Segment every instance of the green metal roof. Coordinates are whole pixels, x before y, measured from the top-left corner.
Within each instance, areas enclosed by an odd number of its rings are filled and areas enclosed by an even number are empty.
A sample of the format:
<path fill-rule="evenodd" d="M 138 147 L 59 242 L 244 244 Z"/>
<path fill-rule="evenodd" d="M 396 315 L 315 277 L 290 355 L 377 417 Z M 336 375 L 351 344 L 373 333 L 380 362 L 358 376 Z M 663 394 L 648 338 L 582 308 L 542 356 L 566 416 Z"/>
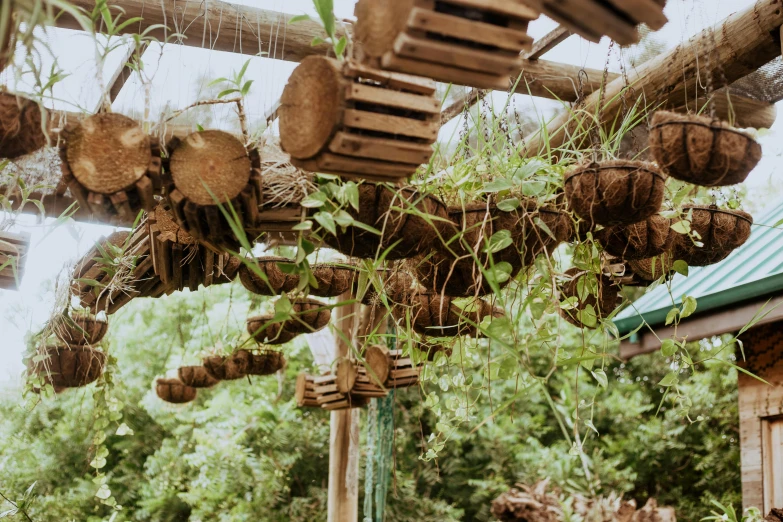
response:
<path fill-rule="evenodd" d="M 691 267 L 687 278 L 678 274 L 672 279 L 672 294 L 679 305 L 684 294 L 697 298 L 697 314 L 754 298 L 758 298 L 783 291 L 783 229 L 770 228 L 777 222 L 783 220 L 783 203 L 756 220 L 749 240 L 721 263 L 707 267 Z M 642 318 L 652 326 L 664 324 L 667 313 L 672 309 L 672 301 L 666 285 L 660 285 L 639 299 L 634 304 L 617 315 L 614 321 L 621 335 L 629 333 L 642 324 Z"/>

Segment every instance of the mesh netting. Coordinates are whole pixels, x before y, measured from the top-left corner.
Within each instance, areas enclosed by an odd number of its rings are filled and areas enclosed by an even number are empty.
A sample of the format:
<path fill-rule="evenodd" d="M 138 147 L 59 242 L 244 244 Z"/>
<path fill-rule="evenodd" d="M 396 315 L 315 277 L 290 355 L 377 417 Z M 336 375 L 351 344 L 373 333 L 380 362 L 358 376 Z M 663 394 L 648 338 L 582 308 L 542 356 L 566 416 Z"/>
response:
<path fill-rule="evenodd" d="M 735 82 L 731 86 L 731 92 L 737 95 L 741 95 L 755 100 L 773 103 L 783 100 L 783 60 L 780 56 L 753 73 Z"/>

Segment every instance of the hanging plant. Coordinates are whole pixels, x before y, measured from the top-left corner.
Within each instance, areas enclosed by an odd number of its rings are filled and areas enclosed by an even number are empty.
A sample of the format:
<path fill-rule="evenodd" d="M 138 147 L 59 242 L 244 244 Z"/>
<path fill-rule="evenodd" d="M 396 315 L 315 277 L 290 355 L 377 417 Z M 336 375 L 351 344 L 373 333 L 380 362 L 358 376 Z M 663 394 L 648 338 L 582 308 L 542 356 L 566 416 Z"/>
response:
<path fill-rule="evenodd" d="M 184 385 L 193 388 L 210 388 L 221 382 L 211 375 L 204 366 L 183 366 L 178 369 L 178 378 Z"/>
<path fill-rule="evenodd" d="M 394 316 L 404 324 L 409 316 L 412 329 L 420 334 L 436 337 L 453 337 L 461 335 L 475 336 L 478 332 L 478 326 L 485 317 L 497 318 L 505 315 L 503 311 L 482 300 L 478 299 L 468 304 L 463 309 L 455 303 L 453 298 L 430 292 L 418 292 L 408 297 L 406 301 L 407 306 L 398 306 L 393 309 Z"/>
<path fill-rule="evenodd" d="M 603 274 L 597 276 L 591 272 L 587 272 L 578 268 L 571 268 L 564 274 L 569 278 L 563 286 L 562 293 L 565 298 L 565 305 L 561 304 L 560 311 L 561 316 L 575 326 L 589 328 L 596 328 L 601 320 L 608 318 L 620 303 L 619 286 L 609 277 Z"/>
<path fill-rule="evenodd" d="M 206 357 L 202 360 L 203 366 L 208 374 L 215 379 L 220 381 L 227 380 L 235 380 L 240 379 L 246 375 L 250 362 L 248 356 L 249 352 L 245 350 L 239 350 L 232 354 L 227 356 L 215 355 Z"/>
<path fill-rule="evenodd" d="M 650 149 L 655 160 L 667 174 L 676 179 L 697 185 L 709 187 L 734 185 L 743 182 L 762 158 L 762 148 L 751 135 L 714 118 L 690 114 L 680 114 L 659 110 L 653 117 L 650 135 Z"/>
<path fill-rule="evenodd" d="M 633 275 L 636 277 L 643 286 L 648 286 L 654 282 L 659 280 L 663 277 L 668 276 L 673 273 L 674 259 L 674 255 L 670 250 L 654 257 L 645 259 L 628 261 L 628 267 Z"/>
<path fill-rule="evenodd" d="M 285 367 L 286 363 L 286 359 L 281 351 L 263 349 L 256 351 L 248 351 L 247 357 L 249 362 L 247 370 L 247 375 L 255 375 L 262 376 L 273 375 Z"/>
<path fill-rule="evenodd" d="M 647 259 L 660 255 L 670 248 L 677 235 L 671 228 L 671 220 L 657 214 L 635 224 L 605 228 L 595 233 L 595 238 L 603 247 L 608 254 L 628 261 Z"/>
<path fill-rule="evenodd" d="M 682 209 L 689 235 L 679 235 L 674 244 L 674 258 L 686 261 L 689 266 L 707 266 L 720 262 L 745 243 L 750 236 L 753 219 L 749 213 L 738 210 L 726 210 L 713 206 L 687 206 Z"/>
<path fill-rule="evenodd" d="M 61 318 L 57 327 L 55 327 L 55 332 L 58 338 L 65 343 L 71 346 L 92 345 L 99 343 L 104 337 L 108 330 L 108 323 L 106 319 L 97 317 L 87 313 L 74 313 L 70 315 L 63 315 Z"/>
<path fill-rule="evenodd" d="M 156 393 L 160 399 L 166 402 L 174 404 L 182 404 L 192 402 L 197 397 L 197 389 L 186 385 L 178 379 L 157 379 L 156 384 Z"/>
<path fill-rule="evenodd" d="M 331 310 L 323 303 L 314 299 L 298 298 L 291 301 L 289 310 L 285 311 L 276 303 L 276 315 L 263 315 L 252 317 L 247 320 L 247 332 L 259 343 L 276 345 L 283 344 L 304 333 L 312 333 L 322 329 L 328 324 L 331 318 Z"/>
<path fill-rule="evenodd" d="M 247 290 L 257 295 L 270 296 L 275 296 L 296 290 L 300 279 L 298 274 L 285 272 L 280 268 L 280 264 L 293 264 L 294 260 L 281 257 L 267 256 L 251 261 L 252 267 L 245 264 L 239 269 L 239 277 L 242 284 Z"/>
<path fill-rule="evenodd" d="M 399 267 L 387 269 L 380 269 L 376 271 L 376 277 L 370 279 L 368 286 L 361 300 L 363 305 L 372 306 L 378 306 L 383 304 L 383 300 L 382 295 L 386 297 L 388 303 L 393 304 L 400 304 L 404 302 L 406 298 L 417 290 L 418 284 L 412 275 Z"/>
<path fill-rule="evenodd" d="M 106 358 L 105 353 L 87 346 L 75 346 L 71 347 L 56 345 L 46 347 L 43 352 L 43 356 L 35 365 L 35 371 L 55 387 L 68 388 L 83 387 L 97 380 L 102 374 Z"/>

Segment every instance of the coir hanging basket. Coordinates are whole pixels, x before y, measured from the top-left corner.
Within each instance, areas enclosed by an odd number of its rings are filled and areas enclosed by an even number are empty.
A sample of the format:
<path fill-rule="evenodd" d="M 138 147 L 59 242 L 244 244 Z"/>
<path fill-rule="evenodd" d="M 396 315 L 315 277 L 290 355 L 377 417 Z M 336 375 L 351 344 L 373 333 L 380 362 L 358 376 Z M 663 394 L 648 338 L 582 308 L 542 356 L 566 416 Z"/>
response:
<path fill-rule="evenodd" d="M 250 353 L 245 350 L 239 350 L 232 354 L 227 356 L 221 356 L 217 355 L 213 356 L 205 357 L 202 362 L 207 373 L 212 377 L 218 380 L 235 380 L 240 379 L 246 375 L 250 363 L 248 355 Z"/>
<path fill-rule="evenodd" d="M 177 144 L 172 153 L 170 163 L 170 174 L 171 182 L 168 188 L 168 197 L 177 222 L 196 239 L 218 251 L 225 247 L 237 251 L 240 244 L 223 211 L 233 214 L 228 207 L 232 207 L 238 218 L 238 225 L 250 230 L 258 223 L 259 205 L 262 200 L 262 183 L 259 171 L 260 161 L 257 151 L 253 150 L 249 153 L 242 142 L 228 132 L 214 130 L 193 133 Z"/>
<path fill-rule="evenodd" d="M 65 343 L 71 346 L 92 345 L 99 343 L 104 337 L 108 330 L 108 324 L 107 320 L 90 315 L 77 313 L 71 316 L 64 317 L 60 320 L 55 332 L 58 338 Z"/>
<path fill-rule="evenodd" d="M 744 181 L 762 157 L 762 148 L 750 135 L 734 128 L 724 122 L 697 115 L 685 115 L 660 110 L 653 116 L 650 134 L 650 149 L 656 161 L 667 174 L 679 180 L 698 185 L 711 187 L 734 185 Z"/>
<path fill-rule="evenodd" d="M 204 366 L 183 366 L 178 369 L 178 376 L 180 381 L 187 386 L 194 388 L 209 388 L 214 386 L 220 382 L 210 374 Z"/>
<path fill-rule="evenodd" d="M 35 367 L 37 373 L 42 376 L 55 387 L 69 388 L 85 386 L 97 380 L 102 375 L 105 362 L 105 356 L 104 352 L 85 346 L 68 347 L 64 346 L 49 346 L 45 352 L 46 358 L 38 362 Z"/>
<path fill-rule="evenodd" d="M 197 389 L 186 385 L 178 379 L 158 379 L 156 382 L 156 392 L 159 398 L 166 402 L 174 404 L 182 404 L 191 402 L 197 397 Z"/>
<path fill-rule="evenodd" d="M 274 296 L 293 291 L 298 287 L 300 277 L 296 274 L 289 274 L 282 271 L 279 264 L 294 264 L 293 260 L 287 258 L 268 256 L 255 259 L 255 263 L 259 272 L 263 274 L 266 279 L 266 282 L 254 269 L 243 264 L 239 271 L 239 277 L 242 284 L 247 290 L 257 295 L 270 296 Z"/>
<path fill-rule="evenodd" d="M 647 259 L 660 255 L 670 248 L 677 235 L 671 228 L 671 220 L 657 214 L 635 224 L 605 228 L 595 233 L 595 237 L 608 254 L 629 261 Z"/>
<path fill-rule="evenodd" d="M 670 275 L 673 269 L 674 255 L 671 251 L 667 251 L 655 257 L 645 259 L 628 261 L 628 267 L 633 274 L 640 282 L 646 286 L 661 279 L 661 277 Z"/>
<path fill-rule="evenodd" d="M 654 164 L 635 161 L 618 160 L 580 165 L 568 173 L 565 178 L 565 192 L 569 207 L 579 217 L 591 225 L 618 226 L 636 223 L 658 213 L 663 202 L 665 187 L 665 177 Z"/>
<path fill-rule="evenodd" d="M 119 218 L 126 222 L 132 221 L 141 209 L 151 211 L 155 204 L 154 196 L 160 193 L 162 185 L 161 174 L 162 163 L 158 143 L 153 143 L 137 122 L 123 115 L 115 113 L 101 113 L 86 118 L 73 130 L 66 133 L 60 151 L 63 180 L 82 208 L 89 209 L 92 214 L 101 219 L 108 221 Z"/>
<path fill-rule="evenodd" d="M 286 359 L 282 352 L 273 350 L 259 350 L 257 351 L 248 351 L 248 365 L 247 374 L 261 376 L 273 375 L 286 366 Z"/>
<path fill-rule="evenodd" d="M 413 174 L 420 165 L 429 162 L 440 127 L 440 101 L 435 96 L 435 83 L 428 79 L 391 73 L 365 67 L 349 60 L 344 62 L 321 56 L 311 56 L 304 59 L 291 75 L 281 97 L 279 112 L 280 139 L 283 150 L 291 155 L 291 164 L 306 170 L 368 180 L 399 182 Z"/>
<path fill-rule="evenodd" d="M 430 292 L 417 292 L 409 297 L 407 301 L 408 306 L 398 306 L 393 309 L 394 316 L 401 321 L 407 321 L 408 315 L 413 329 L 420 334 L 435 337 L 453 337 L 461 335 L 475 335 L 479 332 L 477 327 L 485 317 L 500 317 L 504 315 L 503 311 L 494 307 L 485 301 L 477 299 L 463 310 L 453 302 L 453 298 Z"/>
<path fill-rule="evenodd" d="M 337 297 L 347 292 L 353 288 L 358 277 L 358 272 L 356 267 L 352 265 L 343 263 L 320 263 L 312 266 L 312 274 L 317 284 L 317 287 L 309 286 L 309 294 L 313 296 L 322 297 Z"/>
<path fill-rule="evenodd" d="M 0 92 L 0 158 L 14 159 L 31 153 L 47 145 L 47 137 L 44 131 L 48 126 L 48 114 L 36 103 L 29 99 L 4 92 Z"/>
<path fill-rule="evenodd" d="M 411 187 L 395 188 L 381 184 L 366 183 L 359 186 L 359 209 L 350 208 L 346 209 L 354 219 L 379 231 L 380 235 L 356 226 L 338 227 L 336 236 L 325 232 L 324 243 L 346 255 L 360 258 L 375 259 L 385 253 L 385 260 L 395 260 L 409 258 L 428 251 L 448 233 L 449 225 L 446 221 L 447 216 L 446 207 L 440 200 L 433 196 L 423 194 Z"/>
<path fill-rule="evenodd" d="M 399 268 L 392 268 L 388 269 L 379 269 L 377 272 L 378 279 L 370 281 L 367 289 L 365 293 L 362 297 L 362 304 L 369 306 L 377 306 L 382 305 L 383 301 L 381 296 L 384 295 L 390 304 L 400 304 L 404 302 L 407 297 L 415 292 L 418 286 L 417 282 L 411 274 Z"/>
<path fill-rule="evenodd" d="M 736 249 L 743 245 L 750 237 L 753 218 L 749 213 L 737 210 L 728 210 L 720 209 L 716 206 L 694 206 L 682 208 L 684 214 L 692 213 L 691 229 L 701 237 L 700 241 L 704 246 L 697 246 L 689 236 L 679 235 L 675 240 L 673 253 L 675 260 L 685 260 L 689 266 L 706 266 L 718 263 L 726 258 Z"/>
<path fill-rule="evenodd" d="M 313 299 L 304 298 L 292 299 L 291 318 L 281 322 L 273 322 L 273 315 L 262 315 L 249 318 L 247 322 L 247 331 L 257 342 L 266 344 L 275 345 L 283 344 L 304 333 L 312 333 L 320 330 L 327 326 L 331 318 L 331 312 L 326 304 Z"/>
<path fill-rule="evenodd" d="M 565 274 L 572 278 L 563 285 L 562 292 L 564 298 L 576 297 L 577 301 L 575 308 L 567 310 L 561 308 L 560 312 L 562 317 L 572 324 L 578 327 L 593 328 L 597 327 L 599 321 L 609 316 L 617 307 L 620 303 L 619 287 L 607 276 L 602 274 L 597 277 L 597 294 L 586 291 L 578 281 L 589 274 L 577 268 L 571 268 Z M 596 324 L 589 324 L 579 312 L 589 310 L 590 306 L 595 314 Z"/>

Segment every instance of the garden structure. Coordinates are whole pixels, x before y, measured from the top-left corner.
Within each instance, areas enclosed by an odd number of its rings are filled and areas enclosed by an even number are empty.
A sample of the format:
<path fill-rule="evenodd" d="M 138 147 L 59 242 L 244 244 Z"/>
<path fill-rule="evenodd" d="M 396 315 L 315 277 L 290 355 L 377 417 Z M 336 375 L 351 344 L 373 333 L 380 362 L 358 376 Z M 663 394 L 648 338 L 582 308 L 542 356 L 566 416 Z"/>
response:
<path fill-rule="evenodd" d="M 518 340 L 500 328 L 528 313 L 503 299 L 523 279 L 542 290 L 535 300 L 568 328 L 605 329 L 613 318 L 622 335 L 635 330 L 639 320 L 628 310 L 615 317 L 624 286 L 647 287 L 679 266 L 716 266 L 690 272 L 687 293 L 699 299 L 698 313 L 672 330 L 638 331 L 620 346 L 624 358 L 660 349 L 659 338 L 706 337 L 742 329 L 771 295 L 778 302 L 777 229 L 756 229 L 748 241 L 754 217 L 738 208 L 705 204 L 706 189 L 740 184 L 761 159 L 761 147 L 747 129 L 771 127 L 783 89 L 761 97 L 751 88 L 757 71 L 780 57 L 783 10 L 778 0 L 762 0 L 645 63 L 619 74 L 548 61 L 541 58 L 574 33 L 595 41 L 606 35 L 624 46 L 638 41 L 640 22 L 655 30 L 667 23 L 659 0 L 554 2 L 531 0 L 358 1 L 355 22 L 336 25 L 333 15 L 320 24 L 263 9 L 217 1 L 73 0 L 52 22 L 62 29 L 108 31 L 104 20 L 87 16 L 97 7 L 122 7 L 122 17 L 135 22 L 114 27 L 116 36 L 140 34 L 163 42 L 300 62 L 265 122 L 279 127 L 279 144 L 268 145 L 247 131 L 243 85 L 233 100 L 242 132 L 150 125 L 109 111 L 151 41 L 137 38 L 104 88 L 101 109 L 92 115 L 65 112 L 37 115 L 61 162 L 43 179 L 6 187 L 7 212 L 42 210 L 43 214 L 116 225 L 124 230 L 103 239 L 73 267 L 70 304 L 49 323 L 29 372 L 58 392 L 92 383 L 106 370 L 106 354 L 96 346 L 107 330 L 106 319 L 131 301 L 238 281 L 250 293 L 270 299 L 268 312 L 247 318 L 247 334 L 240 343 L 155 381 L 156 395 L 170 404 L 189 404 L 220 382 L 274 374 L 285 366 L 284 346 L 288 341 L 331 329 L 333 365 L 320 373 L 301 373 L 295 387 L 298 406 L 330 413 L 328 521 L 358 521 L 359 409 L 392 396 L 395 389 L 414 386 L 464 339 L 516 347 Z M 475 167 L 444 164 L 435 144 L 443 124 L 467 113 L 488 95 L 487 88 L 560 100 L 570 105 L 536 133 L 500 144 L 521 171 L 530 157 L 548 161 L 522 181 L 469 171 L 479 186 L 465 198 L 436 171 Z M 747 506 L 783 507 L 783 426 L 780 394 L 742 374 L 743 473 Z M 750 371 L 776 384 L 777 322 L 783 312 L 768 305 L 769 314 L 743 334 Z M 10 238 L 0 226 L 0 288 L 17 286 L 26 253 L 25 238 Z M 646 131 L 646 143 L 627 154 L 600 139 L 618 120 Z M 657 289 L 635 304 L 651 327 L 666 321 Z M 536 41 L 528 35 L 529 24 L 543 13 L 564 24 Z M 436 80 L 470 88 L 451 103 L 441 107 Z M 253 256 L 256 245 L 292 247 L 288 256 Z M 551 262 L 556 251 L 573 247 L 574 267 Z M 15 145 L 13 133 L 0 133 L 0 157 Z M 343 255 L 328 263 L 313 258 L 328 248 Z M 286 38 L 257 31 L 283 26 Z M 171 38 L 173 19 L 188 38 Z M 706 118 L 690 98 L 706 100 Z M 672 191 L 703 198 L 672 200 Z M 514 184 L 544 186 L 532 191 Z"/>
<path fill-rule="evenodd" d="M 783 504 L 783 358 L 783 268 L 780 257 L 781 231 L 764 225 L 773 225 L 783 217 L 783 205 L 761 217 L 748 242 L 719 265 L 693 269 L 687 278 L 677 274 L 671 281 L 671 293 L 664 285 L 645 295 L 630 308 L 619 314 L 614 320 L 620 335 L 629 337 L 620 343 L 620 356 L 625 359 L 661 351 L 661 339 L 675 338 L 709 342 L 712 337 L 726 334 L 737 335 L 742 344 L 742 351 L 737 350 L 737 364 L 751 373 L 739 373 L 740 444 L 742 467 L 743 501 L 746 507 L 760 506 L 767 512 Z M 671 295 L 677 296 L 677 305 L 682 305 L 681 295 L 697 299 L 698 306 L 695 313 L 675 326 L 665 326 L 666 317 L 672 308 Z"/>

